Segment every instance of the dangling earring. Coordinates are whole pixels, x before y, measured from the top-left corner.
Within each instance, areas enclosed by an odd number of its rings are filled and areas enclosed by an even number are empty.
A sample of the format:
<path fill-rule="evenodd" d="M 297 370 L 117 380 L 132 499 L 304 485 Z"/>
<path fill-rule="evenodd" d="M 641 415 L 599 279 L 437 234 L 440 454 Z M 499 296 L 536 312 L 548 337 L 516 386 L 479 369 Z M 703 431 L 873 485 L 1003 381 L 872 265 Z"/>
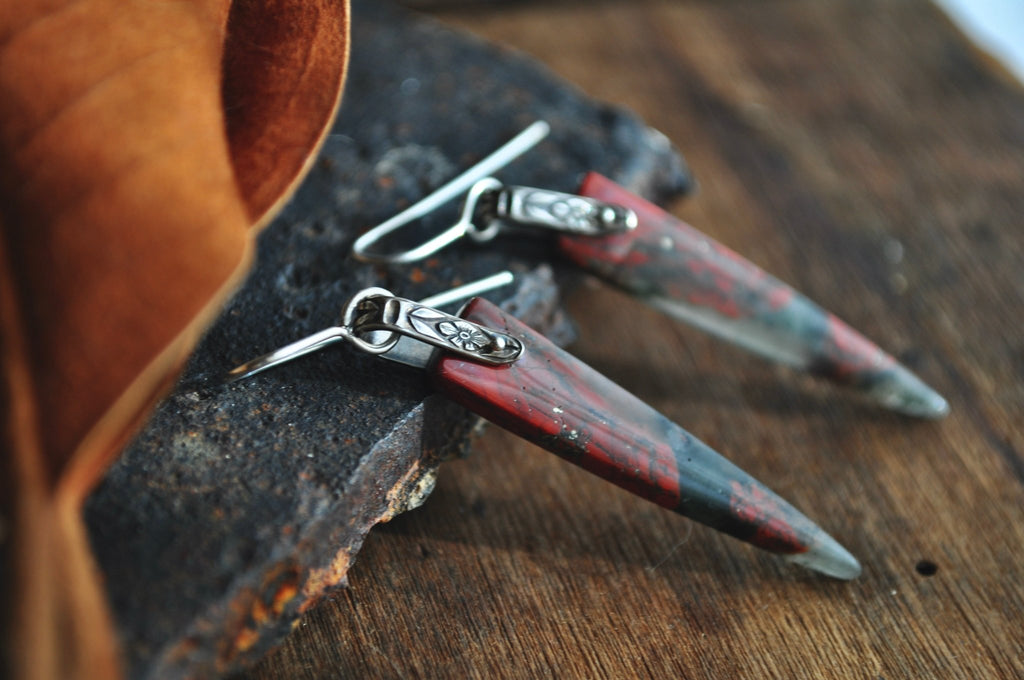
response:
<path fill-rule="evenodd" d="M 345 308 L 341 324 L 235 368 L 228 376 L 235 381 L 341 340 L 358 349 L 425 370 L 435 390 L 494 423 L 635 494 L 768 551 L 783 554 L 789 560 L 839 579 L 857 577 L 861 565 L 840 544 L 782 499 L 679 426 L 631 394 L 483 298 L 473 298 L 458 315 L 449 315 L 436 307 L 510 280 L 507 273 L 487 281 L 419 302 L 402 299 L 379 287 L 358 292 Z"/>
<path fill-rule="evenodd" d="M 540 120 L 454 180 L 355 240 L 353 256 L 367 262 L 406 263 L 420 260 L 463 237 L 485 243 L 509 227 L 530 227 L 556 233 L 556 250 L 578 266 L 673 317 L 772 360 L 849 385 L 886 408 L 917 417 L 940 418 L 950 410 L 945 399 L 879 347 L 832 314 L 733 251 L 665 211 L 596 173 L 587 174 L 578 195 L 506 185 L 490 176 L 546 137 L 550 127 Z M 455 224 L 421 245 L 401 252 L 385 253 L 374 250 L 382 238 L 465 192 L 462 214 Z"/>

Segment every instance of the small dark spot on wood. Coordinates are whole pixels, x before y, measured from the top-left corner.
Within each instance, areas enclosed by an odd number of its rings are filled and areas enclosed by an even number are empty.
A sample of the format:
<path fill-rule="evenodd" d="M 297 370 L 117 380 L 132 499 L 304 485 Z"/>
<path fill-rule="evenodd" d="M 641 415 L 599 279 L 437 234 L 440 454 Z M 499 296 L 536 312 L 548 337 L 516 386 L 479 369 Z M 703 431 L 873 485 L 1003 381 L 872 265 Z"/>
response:
<path fill-rule="evenodd" d="M 923 559 L 917 562 L 915 569 L 917 573 L 923 576 L 928 577 L 935 575 L 938 570 L 938 565 L 930 560 Z"/>
<path fill-rule="evenodd" d="M 921 350 L 916 348 L 910 348 L 899 352 L 899 361 L 909 368 L 917 370 L 923 362 L 923 354 Z"/>
<path fill-rule="evenodd" d="M 966 231 L 970 239 L 976 243 L 988 245 L 997 241 L 997 234 L 990 223 L 986 221 L 982 221 L 968 225 Z"/>

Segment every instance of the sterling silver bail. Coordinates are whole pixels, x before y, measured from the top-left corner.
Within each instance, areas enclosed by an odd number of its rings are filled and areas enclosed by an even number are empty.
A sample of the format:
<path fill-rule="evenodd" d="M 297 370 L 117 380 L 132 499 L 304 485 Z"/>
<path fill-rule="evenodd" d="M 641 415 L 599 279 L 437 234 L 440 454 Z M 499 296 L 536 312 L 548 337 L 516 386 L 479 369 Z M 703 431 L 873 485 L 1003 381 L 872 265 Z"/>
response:
<path fill-rule="evenodd" d="M 508 186 L 493 178 L 486 178 L 476 183 L 467 194 L 459 222 L 468 236 L 477 242 L 485 242 L 494 238 L 505 227 L 525 226 L 542 228 L 565 234 L 597 237 L 636 229 L 638 221 L 636 213 L 630 209 L 573 194 L 522 186 Z"/>
<path fill-rule="evenodd" d="M 348 339 L 361 349 L 374 354 L 386 354 L 394 348 L 404 336 L 480 363 L 496 365 L 512 363 L 521 355 L 523 347 L 520 341 L 510 335 L 440 311 L 435 308 L 395 296 L 383 289 L 371 288 L 360 292 L 349 304 L 344 315 L 344 327 L 352 329 Z"/>

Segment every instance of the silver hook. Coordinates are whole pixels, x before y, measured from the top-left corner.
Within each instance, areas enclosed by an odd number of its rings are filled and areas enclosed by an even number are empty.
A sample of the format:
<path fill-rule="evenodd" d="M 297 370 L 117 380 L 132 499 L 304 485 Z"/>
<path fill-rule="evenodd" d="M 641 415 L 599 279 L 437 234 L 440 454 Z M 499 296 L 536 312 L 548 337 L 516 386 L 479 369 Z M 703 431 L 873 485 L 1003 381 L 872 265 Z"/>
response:
<path fill-rule="evenodd" d="M 434 253 L 466 234 L 465 222 L 461 220 L 445 231 L 422 244 L 406 251 L 391 253 L 371 252 L 371 248 L 382 238 L 412 221 L 422 217 L 467 190 L 480 180 L 500 169 L 533 147 L 548 135 L 551 126 L 544 121 L 536 121 L 499 148 L 466 171 L 437 190 L 359 237 L 353 245 L 353 255 L 364 262 L 400 264 L 418 261 Z"/>
<path fill-rule="evenodd" d="M 402 333 L 433 345 L 443 347 L 487 363 L 510 363 L 522 352 L 522 345 L 510 336 L 440 312 L 434 309 L 458 302 L 511 283 L 515 276 L 507 270 L 423 299 L 418 303 L 394 297 L 390 291 L 382 288 L 367 288 L 356 294 L 347 305 L 340 326 L 331 327 L 237 366 L 226 375 L 227 382 L 237 381 L 343 340 L 370 354 L 384 354 L 395 348 Z M 375 298 L 384 298 L 384 305 L 373 305 L 373 314 L 368 314 L 363 304 Z M 437 330 L 444 323 L 450 324 L 455 333 L 446 333 L 447 327 Z M 401 357 L 396 358 L 404 363 L 411 363 Z M 489 341 L 481 344 L 481 338 Z"/>

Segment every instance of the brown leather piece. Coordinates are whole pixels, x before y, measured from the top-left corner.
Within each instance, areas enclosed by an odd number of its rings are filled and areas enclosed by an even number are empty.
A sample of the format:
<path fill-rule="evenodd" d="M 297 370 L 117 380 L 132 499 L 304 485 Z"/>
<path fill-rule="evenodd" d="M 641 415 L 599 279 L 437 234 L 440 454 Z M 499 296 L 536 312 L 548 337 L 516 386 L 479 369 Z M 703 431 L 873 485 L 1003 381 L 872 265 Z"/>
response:
<path fill-rule="evenodd" d="M 279 0 L 265 3 L 239 2 L 231 7 L 224 65 L 224 100 L 231 157 L 237 180 L 250 217 L 255 222 L 262 222 L 289 193 L 312 159 L 309 149 L 317 147 L 326 130 L 325 115 L 333 111 L 338 98 L 338 89 L 324 84 L 341 82 L 347 62 L 348 38 L 348 12 L 338 12 L 339 0 Z M 274 15 L 272 21 L 267 18 L 268 10 Z"/>
<path fill-rule="evenodd" d="M 19 677 L 98 675 L 115 669 L 106 614 L 77 514 L 82 499 L 183 362 L 199 334 L 248 267 L 254 229 L 285 199 L 308 165 L 334 115 L 347 64 L 348 2 L 286 0 L 232 5 L 230 0 L 125 3 L 120 0 L 20 0 L 0 8 L 0 279 L 3 428 L 3 513 L 12 530 L 4 552 L 12 556 L 14 611 L 6 612 L 11 666 Z"/>

